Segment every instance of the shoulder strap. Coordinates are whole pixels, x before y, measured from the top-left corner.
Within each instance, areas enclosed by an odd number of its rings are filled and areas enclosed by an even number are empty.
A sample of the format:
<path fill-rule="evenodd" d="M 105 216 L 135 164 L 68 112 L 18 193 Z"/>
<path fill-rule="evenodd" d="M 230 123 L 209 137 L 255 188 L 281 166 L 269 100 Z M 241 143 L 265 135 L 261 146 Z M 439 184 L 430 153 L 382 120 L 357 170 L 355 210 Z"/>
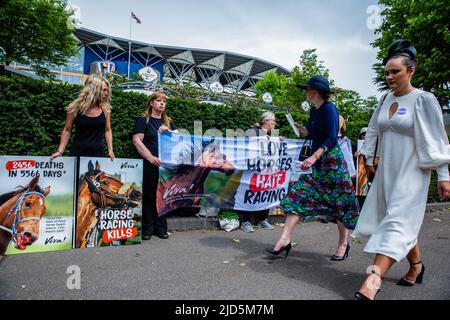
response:
<path fill-rule="evenodd" d="M 391 91 L 390 90 L 384 94 L 381 99 L 380 108 L 382 106 L 387 96 Z"/>
<path fill-rule="evenodd" d="M 379 148 L 378 146 L 379 140 L 377 136 L 377 141 L 375 149 L 374 159 L 377 156 L 379 156 L 378 151 L 379 153 Z M 379 106 L 381 107 L 383 104 L 387 96 L 391 91 L 389 89 L 389 91 L 385 93 L 381 99 L 381 102 Z"/>

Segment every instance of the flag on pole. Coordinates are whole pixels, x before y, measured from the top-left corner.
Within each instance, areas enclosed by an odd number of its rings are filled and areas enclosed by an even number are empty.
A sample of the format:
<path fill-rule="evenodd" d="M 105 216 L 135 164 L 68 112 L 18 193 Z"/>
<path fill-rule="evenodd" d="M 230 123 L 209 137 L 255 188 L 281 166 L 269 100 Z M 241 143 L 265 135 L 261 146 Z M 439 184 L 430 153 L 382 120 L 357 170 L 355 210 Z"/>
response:
<path fill-rule="evenodd" d="M 141 20 L 132 12 L 131 13 L 132 18 L 134 18 L 138 24 L 141 24 Z"/>

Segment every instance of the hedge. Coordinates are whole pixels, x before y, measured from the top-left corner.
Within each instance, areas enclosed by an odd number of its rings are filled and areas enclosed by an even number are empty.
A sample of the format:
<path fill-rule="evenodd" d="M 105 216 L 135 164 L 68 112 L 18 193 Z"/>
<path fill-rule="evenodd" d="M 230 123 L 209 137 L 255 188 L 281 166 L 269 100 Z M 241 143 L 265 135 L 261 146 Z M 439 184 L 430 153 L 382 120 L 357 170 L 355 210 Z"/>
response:
<path fill-rule="evenodd" d="M 48 82 L 12 75 L 7 77 L 0 76 L 0 144 L 0 155 L 49 155 L 56 151 L 65 119 L 65 108 L 78 94 L 81 89 L 78 85 L 63 84 L 59 82 Z M 246 130 L 256 123 L 264 110 L 257 108 L 239 108 L 223 105 L 219 106 L 205 103 L 200 103 L 194 100 L 173 98 L 167 100 L 167 112 L 173 119 L 178 128 L 188 129 L 193 134 L 194 126 L 194 121 L 202 121 L 202 132 L 208 129 L 215 128 L 225 133 L 226 128 Z M 128 158 L 138 156 L 131 141 L 135 119 L 141 115 L 145 107 L 148 97 L 143 94 L 124 92 L 118 89 L 113 89 L 111 123 L 113 130 L 113 138 L 114 150 L 116 157 Z M 280 135 L 290 138 L 295 138 L 294 134 L 289 125 L 283 112 L 275 112 Z M 354 123 L 347 123 L 347 133 L 354 143 L 361 127 L 366 126 L 366 122 L 359 121 Z M 432 183 L 430 187 L 429 201 L 436 202 L 438 198 L 436 188 L 436 177 L 434 173 Z M 302 111 L 291 115 L 298 122 L 305 124 L 308 116 Z M 65 154 L 69 153 L 67 148 Z"/>

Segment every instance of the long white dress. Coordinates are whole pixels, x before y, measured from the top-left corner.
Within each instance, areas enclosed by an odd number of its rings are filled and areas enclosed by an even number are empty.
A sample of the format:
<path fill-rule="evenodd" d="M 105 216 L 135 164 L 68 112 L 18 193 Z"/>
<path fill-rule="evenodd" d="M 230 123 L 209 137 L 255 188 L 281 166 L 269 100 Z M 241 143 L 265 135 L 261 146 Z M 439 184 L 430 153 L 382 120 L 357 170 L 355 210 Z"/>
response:
<path fill-rule="evenodd" d="M 382 254 L 399 261 L 405 258 L 409 251 L 416 245 L 418 236 L 424 216 L 431 174 L 431 170 L 437 170 L 439 181 L 449 181 L 448 163 L 450 163 L 450 147 L 443 123 L 443 118 L 440 106 L 433 94 L 416 89 L 407 95 L 396 97 L 391 92 L 387 95 L 382 105 L 378 105 L 370 121 L 365 141 L 365 153 L 368 164 L 372 164 L 378 139 L 378 152 L 380 159 L 375 177 L 360 214 L 359 220 L 352 236 L 359 236 L 370 237 L 364 249 L 368 253 Z M 395 114 L 389 119 L 389 109 L 394 102 L 398 102 L 398 108 Z"/>

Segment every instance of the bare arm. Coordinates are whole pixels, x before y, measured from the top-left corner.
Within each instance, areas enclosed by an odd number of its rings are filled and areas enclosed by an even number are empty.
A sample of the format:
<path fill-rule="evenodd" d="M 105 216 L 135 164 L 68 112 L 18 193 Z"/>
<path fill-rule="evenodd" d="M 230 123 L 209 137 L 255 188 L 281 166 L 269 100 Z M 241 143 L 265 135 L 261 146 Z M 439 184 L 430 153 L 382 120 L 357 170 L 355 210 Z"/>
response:
<path fill-rule="evenodd" d="M 112 161 L 115 157 L 113 150 L 113 142 L 112 144 L 113 138 L 110 120 L 110 113 L 105 113 L 106 119 L 105 134 L 105 138 L 108 150 L 108 155 Z"/>
<path fill-rule="evenodd" d="M 65 125 L 63 129 L 61 134 L 60 143 L 56 152 L 51 155 L 50 160 L 51 161 L 55 158 L 59 156 L 62 156 L 70 138 L 72 129 L 73 122 L 75 118 L 76 115 L 72 113 L 67 112 L 66 114 L 66 118 Z"/>
<path fill-rule="evenodd" d="M 143 158 L 147 160 L 152 164 L 156 166 L 160 166 L 161 162 L 160 162 L 159 158 L 156 157 L 152 155 L 152 154 L 144 144 L 143 142 L 144 138 L 144 134 L 137 133 L 139 134 L 133 134 L 133 144 L 138 152 Z"/>

